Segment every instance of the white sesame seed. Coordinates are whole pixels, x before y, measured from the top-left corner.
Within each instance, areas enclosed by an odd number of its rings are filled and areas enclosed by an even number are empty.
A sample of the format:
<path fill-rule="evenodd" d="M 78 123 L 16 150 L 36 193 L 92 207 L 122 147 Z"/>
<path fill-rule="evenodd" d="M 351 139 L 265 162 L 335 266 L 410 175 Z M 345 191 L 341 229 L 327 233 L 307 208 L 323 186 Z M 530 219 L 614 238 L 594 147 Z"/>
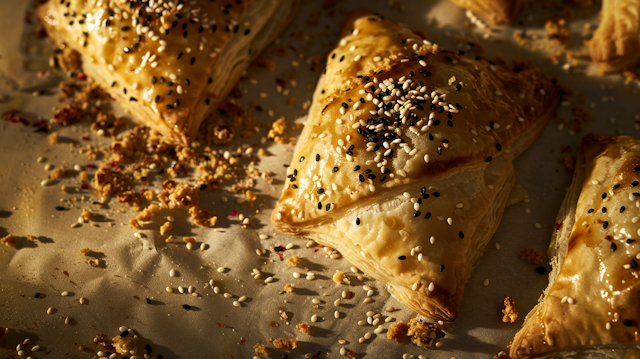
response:
<path fill-rule="evenodd" d="M 488 286 L 489 284 L 489 279 L 485 279 L 483 283 L 484 286 Z"/>
<path fill-rule="evenodd" d="M 170 277 L 175 277 L 176 273 L 175 269 L 171 269 L 169 272 Z"/>
<path fill-rule="evenodd" d="M 338 299 L 334 301 L 334 306 L 340 306 L 341 302 L 341 300 L 339 297 Z"/>
<path fill-rule="evenodd" d="M 65 297 L 69 295 L 69 292 L 67 291 L 63 291 L 61 294 L 62 297 Z"/>
<path fill-rule="evenodd" d="M 173 288 L 168 286 L 165 288 L 166 292 L 171 293 L 173 293 Z"/>
<path fill-rule="evenodd" d="M 337 319 L 341 318 L 340 317 L 340 315 L 339 311 L 336 310 L 334 313 L 334 317 Z"/>
<path fill-rule="evenodd" d="M 49 307 L 46 312 L 48 313 L 46 314 L 50 314 L 49 315 L 53 313 L 53 308 L 51 307 Z"/>
<path fill-rule="evenodd" d="M 180 286 L 178 286 L 178 290 L 182 295 L 185 291 L 184 287 Z"/>
<path fill-rule="evenodd" d="M 359 343 L 361 343 L 361 344 L 365 342 L 366 341 L 365 338 L 362 337 L 358 339 Z"/>
<path fill-rule="evenodd" d="M 242 306 L 241 305 L 239 301 L 234 301 L 233 304 L 233 306 L 238 307 Z"/>
<path fill-rule="evenodd" d="M 290 243 L 288 244 L 284 247 L 288 250 L 294 247 L 294 244 L 292 243 Z"/>
<path fill-rule="evenodd" d="M 52 182 L 48 179 L 44 179 L 46 180 L 42 180 L 40 184 L 44 187 L 45 186 L 47 186 Z"/>
<path fill-rule="evenodd" d="M 360 320 L 359 322 L 358 320 L 358 325 L 363 326 L 367 324 L 365 321 Z"/>
<path fill-rule="evenodd" d="M 269 283 L 273 281 L 273 277 L 267 277 L 264 282 L 265 283 Z"/>
<path fill-rule="evenodd" d="M 435 243 L 435 236 L 431 236 L 430 239 L 430 243 L 433 244 Z"/>
<path fill-rule="evenodd" d="M 341 347 L 340 351 L 340 355 L 344 356 L 345 354 L 346 356 L 347 350 L 343 347 Z"/>
<path fill-rule="evenodd" d="M 31 351 L 36 352 L 40 349 L 40 346 L 38 345 L 36 345 L 32 347 Z"/>
<path fill-rule="evenodd" d="M 363 301 L 363 303 L 371 303 L 372 301 L 373 300 L 369 297 L 365 297 Z"/>
<path fill-rule="evenodd" d="M 374 291 L 372 290 L 368 290 L 370 291 L 367 291 L 366 295 L 369 297 L 373 295 L 374 293 Z"/>
<path fill-rule="evenodd" d="M 69 325 L 70 321 L 69 317 L 66 317 L 64 321 L 65 324 L 68 325 Z"/>
<path fill-rule="evenodd" d="M 229 293 L 225 293 L 222 295 L 226 298 L 231 298 L 233 295 Z"/>
<path fill-rule="evenodd" d="M 611 330 L 611 323 L 609 322 L 607 322 L 605 326 L 606 330 L 609 330 L 607 331 Z"/>
<path fill-rule="evenodd" d="M 427 63 L 423 60 L 419 60 L 419 64 L 424 67 L 428 66 L 427 65 Z"/>
<path fill-rule="evenodd" d="M 450 225 L 452 225 L 452 218 L 450 217 L 448 218 L 447 219 L 447 223 Z"/>
<path fill-rule="evenodd" d="M 428 287 L 428 291 L 431 292 L 433 292 L 435 289 L 435 284 L 432 282 L 431 282 Z"/>
<path fill-rule="evenodd" d="M 217 270 L 217 272 L 222 273 L 226 271 L 226 268 L 224 267 L 219 267 Z"/>
<path fill-rule="evenodd" d="M 539 229 L 543 227 L 542 226 L 541 224 L 536 222 L 535 225 L 534 223 L 535 228 Z"/>
<path fill-rule="evenodd" d="M 220 290 L 218 286 L 217 286 L 213 287 L 213 289 L 214 293 L 218 294 Z"/>
<path fill-rule="evenodd" d="M 313 322 L 317 322 L 318 318 L 317 314 L 313 314 L 311 317 L 311 321 Z"/>
<path fill-rule="evenodd" d="M 265 240 L 263 239 L 268 239 L 269 237 L 268 235 L 262 234 L 258 236 L 260 237 L 258 238 Z"/>

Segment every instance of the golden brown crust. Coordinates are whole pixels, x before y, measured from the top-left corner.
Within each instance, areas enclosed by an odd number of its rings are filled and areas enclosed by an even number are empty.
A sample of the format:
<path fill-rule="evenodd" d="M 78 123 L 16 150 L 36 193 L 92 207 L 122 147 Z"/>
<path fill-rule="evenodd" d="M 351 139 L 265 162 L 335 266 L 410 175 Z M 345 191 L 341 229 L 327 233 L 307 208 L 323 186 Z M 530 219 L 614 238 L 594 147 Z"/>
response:
<path fill-rule="evenodd" d="M 549 286 L 543 299 L 526 318 L 523 328 L 516 336 L 511 347 L 510 356 L 514 358 L 527 358 L 538 355 L 556 354 L 567 351 L 590 352 L 604 347 L 623 350 L 640 341 L 638 334 L 638 326 L 640 322 L 640 304 L 638 296 L 640 285 L 638 265 L 640 249 L 637 239 L 640 234 L 640 224 L 637 215 L 640 195 L 637 187 L 640 180 L 640 140 L 625 136 L 615 137 L 596 134 L 589 134 L 584 138 L 572 184 L 558 216 L 558 227 L 550 248 L 554 266 Z"/>
<path fill-rule="evenodd" d="M 637 66 L 640 62 L 640 0 L 603 0 L 602 9 L 600 16 L 600 24 L 594 34 L 593 38 L 587 43 L 592 60 L 603 72 L 614 72 L 631 69 Z"/>
<path fill-rule="evenodd" d="M 205 0 L 180 5 L 174 1 L 155 2 L 152 11 L 147 13 L 148 6 L 122 0 L 107 1 L 91 0 L 74 0 L 62 2 L 52 0 L 38 7 L 37 14 L 50 37 L 60 46 L 70 48 L 81 54 L 84 71 L 131 113 L 146 124 L 157 129 L 174 142 L 185 143 L 193 140 L 202 121 L 222 102 L 252 58 L 287 24 L 296 8 L 296 0 L 280 0 L 229 2 L 228 6 Z"/>
<path fill-rule="evenodd" d="M 424 41 L 407 29 L 368 13 L 358 12 L 347 17 L 340 44 L 329 56 L 326 72 L 319 82 L 304 130 L 296 148 L 283 193 L 272 216 L 273 227 L 284 232 L 308 237 L 337 250 L 360 269 L 387 283 L 392 294 L 420 314 L 443 320 L 454 320 L 457 316 L 465 282 L 498 224 L 509 192 L 514 182 L 511 160 L 529 146 L 557 107 L 558 99 L 556 86 L 535 70 L 527 70 L 517 73 L 493 65 L 485 60 L 472 60 Z"/>
<path fill-rule="evenodd" d="M 511 23 L 521 10 L 523 4 L 523 0 L 450 0 L 454 3 L 459 6 L 467 9 L 489 20 L 494 24 L 502 24 Z"/>

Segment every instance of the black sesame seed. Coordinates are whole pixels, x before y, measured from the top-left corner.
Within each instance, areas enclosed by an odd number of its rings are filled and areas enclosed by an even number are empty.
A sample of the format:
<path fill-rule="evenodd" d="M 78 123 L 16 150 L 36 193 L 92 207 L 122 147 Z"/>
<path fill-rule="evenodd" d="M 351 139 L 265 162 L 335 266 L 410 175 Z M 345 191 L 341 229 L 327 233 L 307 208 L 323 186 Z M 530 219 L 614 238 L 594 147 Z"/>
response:
<path fill-rule="evenodd" d="M 151 81 L 153 85 L 154 84 L 157 82 L 157 78 L 154 76 L 153 76 Z"/>
<path fill-rule="evenodd" d="M 545 268 L 546 267 L 540 266 L 536 268 L 536 272 L 542 275 L 543 275 L 547 273 L 547 269 Z"/>
<path fill-rule="evenodd" d="M 146 302 L 147 304 L 151 304 L 151 300 L 148 298 L 146 298 Z"/>
<path fill-rule="evenodd" d="M 160 98 L 160 95 L 156 95 L 155 100 L 154 98 L 155 103 L 159 102 Z"/>
<path fill-rule="evenodd" d="M 321 194 L 324 193 L 324 189 L 322 188 L 321 188 L 317 190 L 317 194 Z"/>
<path fill-rule="evenodd" d="M 297 185 L 293 184 L 292 187 L 293 189 L 297 189 L 299 187 Z"/>
<path fill-rule="evenodd" d="M 367 170 L 363 171 L 363 174 L 368 174 L 372 172 L 372 170 L 370 169 L 365 169 Z"/>
<path fill-rule="evenodd" d="M 632 259 L 630 263 L 631 268 L 635 269 L 636 268 L 638 267 L 638 264 L 636 260 L 634 259 Z"/>
<path fill-rule="evenodd" d="M 502 149 L 500 144 L 498 142 L 496 145 L 496 149 L 499 151 L 501 151 L 501 149 Z"/>
<path fill-rule="evenodd" d="M 444 264 L 441 264 L 439 267 L 440 272 L 443 272 L 445 268 Z"/>
<path fill-rule="evenodd" d="M 193 65 L 195 63 L 196 59 L 195 57 L 192 57 L 190 61 L 190 64 Z"/>
<path fill-rule="evenodd" d="M 617 184 L 613 186 L 612 189 L 614 190 L 620 187 L 620 184 Z"/>
<path fill-rule="evenodd" d="M 359 174 L 359 178 L 360 182 L 364 182 L 365 180 L 364 176 L 361 174 Z"/>
<path fill-rule="evenodd" d="M 334 173 L 338 171 L 340 169 L 337 167 L 333 167 L 332 169 L 332 173 Z"/>
<path fill-rule="evenodd" d="M 183 304 L 182 307 L 186 310 L 190 310 L 191 308 L 191 306 L 187 304 Z"/>
<path fill-rule="evenodd" d="M 631 185 L 632 188 L 638 186 L 639 182 L 637 181 L 633 181 Z"/>
<path fill-rule="evenodd" d="M 447 123 L 449 127 L 453 127 L 453 122 L 449 120 L 448 119 Z M 448 116 L 451 114 L 449 113 L 446 115 Z"/>
<path fill-rule="evenodd" d="M 40 297 L 40 293 L 38 292 L 34 294 L 34 298 L 39 298 Z"/>
<path fill-rule="evenodd" d="M 628 319 L 623 319 L 622 322 L 625 326 L 630 327 L 633 325 L 632 321 Z"/>
<path fill-rule="evenodd" d="M 63 211 L 68 210 L 68 208 L 61 206 L 56 206 L 55 209 L 57 211 Z"/>
<path fill-rule="evenodd" d="M 606 192 L 601 195 L 601 199 L 605 199 L 607 197 L 607 193 Z"/>
<path fill-rule="evenodd" d="M 439 197 L 440 195 L 440 193 L 438 192 L 434 192 L 431 194 L 435 197 Z"/>
<path fill-rule="evenodd" d="M 326 205 L 326 211 L 329 211 L 331 208 L 331 204 L 330 203 Z"/>
<path fill-rule="evenodd" d="M 405 260 L 406 258 L 406 256 L 402 255 L 404 256 L 399 256 L 398 259 L 401 260 Z"/>
<path fill-rule="evenodd" d="M 357 171 L 360 170 L 361 167 L 358 165 L 356 165 L 353 170 L 353 171 Z"/>
<path fill-rule="evenodd" d="M 452 60 L 453 59 L 447 56 L 445 56 L 446 61 L 447 61 L 451 62 Z"/>
<path fill-rule="evenodd" d="M 320 202 L 318 202 L 318 209 L 321 210 L 322 208 L 322 203 Z"/>
<path fill-rule="evenodd" d="M 426 219 L 430 218 L 431 217 L 431 213 L 429 212 L 427 212 L 424 217 Z"/>
<path fill-rule="evenodd" d="M 464 239 L 464 234 L 461 230 L 459 233 L 459 237 L 462 239 Z"/>
<path fill-rule="evenodd" d="M 342 105 L 343 108 L 348 109 L 349 108 L 348 104 L 343 102 Z"/>
<path fill-rule="evenodd" d="M 359 217 L 357 218 L 356 219 L 356 225 L 360 225 L 361 222 Z"/>
<path fill-rule="evenodd" d="M 120 335 L 120 337 L 126 337 L 128 336 L 130 332 L 127 330 L 125 331 L 123 331 Z"/>
<path fill-rule="evenodd" d="M 421 211 L 415 211 L 413 215 L 414 218 L 419 217 L 421 215 Z"/>
<path fill-rule="evenodd" d="M 593 209 L 590 209 L 589 208 L 588 213 L 592 213 L 596 210 Z"/>
<path fill-rule="evenodd" d="M 630 244 L 636 241 L 635 239 L 627 239 L 626 242 L 628 244 Z"/>
<path fill-rule="evenodd" d="M 460 91 L 462 87 L 463 86 L 459 83 L 458 83 L 455 88 L 456 91 Z"/>
<path fill-rule="evenodd" d="M 640 193 L 631 193 L 636 197 L 640 196 Z"/>
<path fill-rule="evenodd" d="M 607 212 L 607 208 L 605 207 L 603 207 L 602 210 L 603 213 L 606 213 Z"/>
<path fill-rule="evenodd" d="M 634 172 L 639 171 L 640 171 L 640 165 L 639 167 L 635 167 L 633 170 Z"/>
<path fill-rule="evenodd" d="M 437 148 L 437 152 L 440 156 L 442 153 L 443 146 L 438 146 Z"/>
<path fill-rule="evenodd" d="M 491 162 L 492 161 L 492 157 L 490 155 L 488 158 L 487 156 L 486 162 Z"/>
<path fill-rule="evenodd" d="M 603 229 L 606 229 L 607 228 L 609 224 L 608 221 L 604 221 L 603 225 Z"/>
<path fill-rule="evenodd" d="M 128 26 L 124 26 L 120 29 L 123 31 L 127 31 L 131 28 Z"/>
<path fill-rule="evenodd" d="M 316 154 L 316 161 L 319 161 L 320 159 L 320 155 L 318 154 Z"/>
<path fill-rule="evenodd" d="M 370 174 L 366 177 L 369 179 L 374 180 L 376 179 L 376 175 L 372 174 Z"/>
<path fill-rule="evenodd" d="M 386 175 L 384 174 L 383 173 L 380 177 L 380 181 L 382 182 L 386 180 Z"/>
<path fill-rule="evenodd" d="M 615 252 L 617 249 L 617 245 L 615 243 L 611 243 L 611 252 Z"/>

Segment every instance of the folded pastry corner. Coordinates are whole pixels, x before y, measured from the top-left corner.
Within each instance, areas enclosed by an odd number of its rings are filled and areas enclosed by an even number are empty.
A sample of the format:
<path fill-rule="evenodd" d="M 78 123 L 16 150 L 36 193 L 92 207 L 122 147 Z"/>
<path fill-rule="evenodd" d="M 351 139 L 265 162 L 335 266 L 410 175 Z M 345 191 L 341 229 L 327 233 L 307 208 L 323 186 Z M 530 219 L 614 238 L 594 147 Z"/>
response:
<path fill-rule="evenodd" d="M 393 295 L 419 314 L 440 320 L 451 321 L 457 317 L 465 283 L 500 221 L 504 206 L 514 182 L 512 160 L 534 141 L 558 105 L 557 87 L 537 71 L 530 69 L 517 73 L 483 60 L 469 59 L 460 53 L 443 49 L 421 38 L 409 30 L 371 13 L 355 12 L 346 19 L 338 47 L 329 54 L 326 68 L 317 85 L 306 123 L 295 150 L 283 191 L 271 218 L 274 227 L 283 232 L 309 238 L 338 251 L 366 274 L 385 282 Z"/>
<path fill-rule="evenodd" d="M 522 9 L 523 4 L 523 0 L 449 0 L 459 6 L 469 10 L 487 19 L 494 24 L 507 24 L 512 22 Z"/>
<path fill-rule="evenodd" d="M 221 104 L 255 56 L 280 33 L 292 18 L 297 8 L 298 0 L 255 0 L 235 1 L 222 4 L 206 0 L 189 1 L 173 0 L 151 2 L 122 0 L 71 0 L 65 1 L 49 0 L 37 8 L 37 14 L 49 36 L 61 47 L 74 49 L 81 56 L 83 71 L 139 120 L 157 130 L 174 142 L 185 144 L 194 139 L 203 120 Z"/>
<path fill-rule="evenodd" d="M 640 62 L 640 0 L 603 0 L 600 16 L 600 23 L 591 40 L 587 43 L 592 61 L 605 73 L 634 69 Z"/>
<path fill-rule="evenodd" d="M 636 242 L 640 234 L 640 224 L 638 219 L 640 168 L 640 140 L 625 136 L 608 136 L 597 134 L 588 134 L 583 140 L 572 182 L 556 219 L 557 227 L 552 236 L 549 252 L 553 268 L 549 277 L 549 284 L 541 300 L 526 317 L 523 327 L 516 335 L 510 349 L 510 358 L 556 357 L 569 353 L 580 355 L 603 353 L 626 358 L 629 350 L 639 354 L 640 340 L 638 329 L 640 322 L 640 284 L 638 264 L 640 260 L 640 242 Z"/>

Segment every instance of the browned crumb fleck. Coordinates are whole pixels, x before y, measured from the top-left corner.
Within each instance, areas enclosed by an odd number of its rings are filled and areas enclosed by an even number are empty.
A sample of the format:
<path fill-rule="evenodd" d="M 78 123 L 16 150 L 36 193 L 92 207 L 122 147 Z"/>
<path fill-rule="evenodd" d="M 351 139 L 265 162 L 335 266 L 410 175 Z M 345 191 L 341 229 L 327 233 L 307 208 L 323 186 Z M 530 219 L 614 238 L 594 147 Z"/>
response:
<path fill-rule="evenodd" d="M 518 316 L 515 307 L 515 303 L 514 299 L 510 296 L 509 295 L 505 295 L 504 300 L 504 307 L 506 307 L 502 310 L 503 316 L 502 321 L 506 323 L 513 323 L 517 320 Z"/>
<path fill-rule="evenodd" d="M 573 115 L 571 119 L 571 126 L 572 130 L 577 131 L 575 132 L 582 130 L 585 126 L 586 122 L 590 121 L 593 117 L 591 110 L 586 109 L 580 105 L 575 105 L 571 109 Z"/>
<path fill-rule="evenodd" d="M 98 112 L 95 120 L 91 127 L 91 130 L 104 136 L 110 137 L 114 136 L 117 129 L 125 123 L 119 118 L 111 114 L 106 114 L 102 112 Z M 102 132 L 100 133 L 100 129 Z"/>
<path fill-rule="evenodd" d="M 117 168 L 108 167 L 104 164 L 97 170 L 92 182 L 98 193 L 102 198 L 108 195 L 119 194 L 125 191 L 128 185 L 129 177 Z M 124 203 L 133 202 L 133 197 L 129 201 L 123 198 L 122 201 L 119 195 L 119 202 Z"/>
<path fill-rule="evenodd" d="M 560 163 L 569 173 L 573 173 L 575 169 L 576 161 L 576 157 L 573 155 L 568 155 L 558 159 L 558 163 Z"/>
<path fill-rule="evenodd" d="M 160 228 L 160 234 L 163 235 L 164 235 L 173 228 L 172 224 L 169 222 L 165 222 Z"/>
<path fill-rule="evenodd" d="M 279 325 L 277 321 L 270 321 L 268 324 L 273 327 L 278 327 Z"/>
<path fill-rule="evenodd" d="M 263 345 L 258 343 L 259 344 L 254 345 L 253 350 L 254 348 L 255 353 L 269 356 L 271 353 L 271 351 Z"/>
<path fill-rule="evenodd" d="M 297 340 L 296 338 L 288 339 L 279 338 L 273 341 L 273 343 L 276 348 L 281 349 L 287 351 L 289 351 L 297 348 Z"/>
<path fill-rule="evenodd" d="M 342 284 L 344 279 L 346 278 L 345 274 L 344 273 L 340 271 L 336 271 L 332 278 L 335 283 Z"/>
<path fill-rule="evenodd" d="M 216 144 L 227 144 L 232 140 L 234 136 L 234 132 L 232 127 L 227 125 L 219 125 L 214 126 L 213 135 L 213 142 Z"/>
<path fill-rule="evenodd" d="M 254 60 L 253 65 L 258 66 L 256 67 L 266 68 L 270 70 L 268 71 L 275 71 L 276 67 L 276 64 L 272 61 L 263 57 L 259 56 Z"/>
<path fill-rule="evenodd" d="M 272 128 L 268 131 L 267 138 L 272 139 L 276 143 L 284 144 L 285 142 L 284 138 L 281 136 L 283 135 L 286 128 L 286 123 L 284 117 L 280 117 L 272 124 Z"/>
<path fill-rule="evenodd" d="M 184 242 L 189 243 L 195 243 L 195 238 L 193 237 L 184 237 L 183 240 Z"/>
<path fill-rule="evenodd" d="M 2 238 L 0 238 L 0 243 L 1 243 L 9 247 L 15 247 L 17 242 L 13 235 L 9 234 L 8 235 Z"/>
<path fill-rule="evenodd" d="M 88 210 L 83 210 L 80 215 L 80 219 L 81 218 L 86 222 L 87 222 L 91 221 L 92 217 L 92 216 L 91 212 L 87 211 Z"/>
<path fill-rule="evenodd" d="M 136 346 L 136 342 L 134 338 L 130 336 L 125 337 L 117 336 L 112 339 L 112 344 L 118 354 L 128 354 L 130 350 L 131 350 Z"/>
<path fill-rule="evenodd" d="M 293 256 L 288 258 L 286 261 L 287 264 L 293 267 L 296 267 L 300 262 L 300 257 L 297 255 L 293 255 Z"/>
<path fill-rule="evenodd" d="M 51 174 L 50 177 L 51 180 L 55 180 L 63 177 L 67 175 L 69 173 L 62 167 L 58 167 L 54 169 Z"/>
<path fill-rule="evenodd" d="M 312 308 L 314 309 L 318 309 L 319 307 L 320 306 L 316 304 L 315 306 L 314 304 Z"/>
<path fill-rule="evenodd" d="M 223 323 L 219 322 L 217 322 L 217 325 L 222 328 L 226 327 Z"/>
<path fill-rule="evenodd" d="M 26 236 L 28 241 L 35 241 L 37 238 L 37 236 L 29 235 Z"/>
<path fill-rule="evenodd" d="M 55 133 L 51 133 L 48 137 L 50 142 L 50 144 L 54 144 L 58 143 L 58 134 L 54 132 Z"/>
<path fill-rule="evenodd" d="M 152 220 L 154 214 L 159 212 L 161 209 L 158 205 L 154 204 L 152 204 L 140 211 L 136 217 L 137 220 L 140 221 L 147 222 Z"/>
<path fill-rule="evenodd" d="M 438 339 L 444 337 L 444 333 L 436 324 L 430 323 L 421 322 L 415 319 L 411 319 L 409 323 L 409 328 L 407 332 L 407 336 L 409 336 L 412 342 L 418 346 L 430 346 L 434 344 Z"/>
<path fill-rule="evenodd" d="M 311 328 L 307 322 L 304 322 L 296 325 L 296 329 L 303 333 L 308 334 L 312 333 L 311 332 Z"/>
<path fill-rule="evenodd" d="M 397 342 L 401 342 L 404 337 L 406 336 L 409 329 L 409 326 L 401 321 L 398 322 L 393 324 L 389 327 L 389 328 L 387 332 L 387 338 L 393 340 Z"/>
<path fill-rule="evenodd" d="M 66 193 L 68 192 L 68 189 L 66 185 L 62 185 L 60 189 L 61 189 L 61 192 Z"/>
<path fill-rule="evenodd" d="M 214 214 L 216 212 L 211 212 L 205 209 L 203 209 L 196 205 L 195 205 L 189 209 L 191 221 L 195 224 L 199 226 L 210 228 L 214 227 L 217 222 L 217 218 Z"/>
<path fill-rule="evenodd" d="M 82 249 L 79 253 L 81 254 L 85 254 L 91 251 L 91 249 L 89 248 L 86 248 Z"/>
<path fill-rule="evenodd" d="M 188 207 L 199 204 L 199 194 L 197 188 L 196 188 L 184 183 L 177 183 L 171 180 L 166 180 L 162 183 L 163 191 L 158 195 L 158 199 L 166 206 L 164 207 L 171 209 Z"/>
<path fill-rule="evenodd" d="M 288 319 L 288 315 L 286 314 L 286 310 L 282 307 L 278 307 L 279 312 L 280 316 L 280 320 L 285 321 L 289 320 Z"/>
<path fill-rule="evenodd" d="M 100 260 L 98 259 L 93 259 L 86 261 L 93 267 L 98 267 L 100 264 Z"/>
<path fill-rule="evenodd" d="M 532 264 L 537 265 L 543 262 L 545 256 L 544 256 L 543 252 L 537 249 L 531 248 L 526 248 L 521 250 L 520 249 L 519 255 L 520 253 L 521 258 Z"/>
<path fill-rule="evenodd" d="M 53 116 L 52 120 L 58 123 L 63 126 L 66 126 L 75 123 L 79 122 L 83 119 L 85 115 L 85 111 L 78 107 L 74 105 L 68 103 L 57 109 Z"/>
<path fill-rule="evenodd" d="M 284 291 L 288 293 L 292 293 L 294 291 L 294 287 L 291 283 L 287 283 L 284 287 Z"/>
<path fill-rule="evenodd" d="M 133 218 L 129 220 L 129 224 L 132 229 L 139 229 L 141 228 L 139 223 L 137 219 Z"/>
<path fill-rule="evenodd" d="M 57 63 L 64 72 L 72 72 L 80 69 L 82 64 L 81 56 L 80 53 L 67 46 L 63 50 L 61 53 L 56 56 Z"/>

